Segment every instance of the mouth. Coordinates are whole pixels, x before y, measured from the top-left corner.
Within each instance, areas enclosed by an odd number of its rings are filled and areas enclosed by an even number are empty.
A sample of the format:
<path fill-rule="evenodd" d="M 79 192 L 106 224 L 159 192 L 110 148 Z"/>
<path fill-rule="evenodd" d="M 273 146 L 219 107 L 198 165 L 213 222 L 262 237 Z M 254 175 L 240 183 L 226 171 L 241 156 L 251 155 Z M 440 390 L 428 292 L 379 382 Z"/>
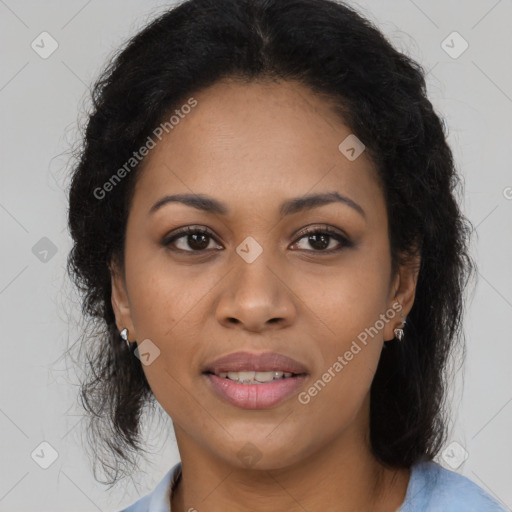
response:
<path fill-rule="evenodd" d="M 296 373 L 279 370 L 255 371 L 245 370 L 247 371 L 238 371 L 220 372 L 216 373 L 207 371 L 202 373 L 209 375 L 214 375 L 222 379 L 227 379 L 242 384 L 255 384 L 257 385 L 285 379 L 300 377 L 306 375 L 306 373 Z"/>
<path fill-rule="evenodd" d="M 303 387 L 307 379 L 306 374 L 293 374 L 286 372 L 290 376 L 285 377 L 284 372 L 233 372 L 238 380 L 232 380 L 229 376 L 221 377 L 213 373 L 203 373 L 208 385 L 213 394 L 224 402 L 241 409 L 269 409 L 276 406 L 289 399 Z M 267 374 L 273 379 L 263 382 L 255 379 L 257 373 Z"/>
<path fill-rule="evenodd" d="M 265 409 L 273 407 L 291 397 L 299 388 L 303 386 L 309 373 L 305 365 L 283 354 L 268 352 L 263 353 L 235 352 L 217 359 L 205 366 L 202 371 L 212 391 L 219 397 L 230 404 L 243 409 Z"/>
<path fill-rule="evenodd" d="M 228 378 L 235 381 L 242 382 L 263 383 L 286 378 L 290 378 L 308 373 L 306 366 L 292 358 L 276 352 L 271 352 L 255 353 L 243 351 L 239 351 L 221 357 L 216 359 L 202 368 L 202 373 L 213 374 L 221 378 Z"/>

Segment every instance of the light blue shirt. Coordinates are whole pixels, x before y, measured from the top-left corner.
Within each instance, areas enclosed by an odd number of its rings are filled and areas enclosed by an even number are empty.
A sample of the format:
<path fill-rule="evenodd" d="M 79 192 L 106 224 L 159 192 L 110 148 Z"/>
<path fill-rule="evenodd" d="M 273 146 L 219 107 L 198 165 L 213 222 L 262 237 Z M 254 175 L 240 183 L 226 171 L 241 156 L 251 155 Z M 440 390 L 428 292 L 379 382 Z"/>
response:
<path fill-rule="evenodd" d="M 510 512 L 496 501 L 475 483 L 466 477 L 443 467 L 433 461 L 424 461 L 411 466 L 411 473 L 404 502 L 396 512 Z M 169 470 L 153 491 L 120 512 L 171 512 L 170 503 L 171 492 L 181 477 L 181 463 L 179 462 Z"/>

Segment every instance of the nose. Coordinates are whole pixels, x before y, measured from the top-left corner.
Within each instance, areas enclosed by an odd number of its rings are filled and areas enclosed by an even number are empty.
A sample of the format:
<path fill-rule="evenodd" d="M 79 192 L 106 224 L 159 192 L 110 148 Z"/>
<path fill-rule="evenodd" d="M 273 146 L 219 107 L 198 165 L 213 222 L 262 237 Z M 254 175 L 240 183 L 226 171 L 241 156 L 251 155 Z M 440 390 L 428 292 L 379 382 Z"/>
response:
<path fill-rule="evenodd" d="M 217 302 L 216 313 L 217 320 L 226 327 L 232 328 L 236 326 L 244 330 L 255 332 L 260 332 L 270 329 L 283 328 L 293 323 L 296 315 L 296 309 L 295 297 L 290 286 L 286 281 L 290 279 L 283 270 L 275 261 L 271 262 L 264 250 L 255 260 L 249 263 L 237 255 L 235 256 L 234 269 L 227 277 Z"/>

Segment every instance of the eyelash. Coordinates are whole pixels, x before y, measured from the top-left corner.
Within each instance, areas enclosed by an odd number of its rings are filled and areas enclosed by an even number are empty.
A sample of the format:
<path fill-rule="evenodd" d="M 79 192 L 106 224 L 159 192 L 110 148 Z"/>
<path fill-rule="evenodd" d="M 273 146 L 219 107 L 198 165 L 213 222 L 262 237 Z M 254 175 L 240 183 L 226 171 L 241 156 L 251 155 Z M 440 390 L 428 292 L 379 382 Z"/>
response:
<path fill-rule="evenodd" d="M 339 252 L 345 248 L 353 247 L 353 243 L 344 236 L 327 225 L 321 228 L 312 228 L 304 230 L 295 241 L 294 244 L 298 242 L 307 236 L 322 234 L 325 234 L 341 243 L 341 247 L 335 249 L 323 250 L 312 250 L 306 252 L 313 252 L 318 254 L 322 253 L 328 255 Z M 196 234 L 205 235 L 216 241 L 215 236 L 208 229 L 191 226 L 187 226 L 176 233 L 169 238 L 164 239 L 163 243 L 161 244 L 175 252 L 188 253 L 202 253 L 206 252 L 206 249 L 200 250 L 185 250 L 170 247 L 175 241 L 187 235 Z"/>

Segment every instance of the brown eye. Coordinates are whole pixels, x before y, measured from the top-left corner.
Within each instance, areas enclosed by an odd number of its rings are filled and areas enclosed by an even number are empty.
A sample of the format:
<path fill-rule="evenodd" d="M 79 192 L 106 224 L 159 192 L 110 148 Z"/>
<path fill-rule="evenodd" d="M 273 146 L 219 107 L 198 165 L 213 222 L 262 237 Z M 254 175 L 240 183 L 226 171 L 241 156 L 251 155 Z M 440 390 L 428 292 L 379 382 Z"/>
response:
<path fill-rule="evenodd" d="M 350 247 L 353 245 L 345 236 L 327 226 L 323 228 L 310 229 L 303 232 L 302 235 L 294 245 L 297 245 L 302 239 L 306 239 L 306 243 L 311 247 L 313 252 L 331 253 L 340 251 L 345 247 Z M 338 247 L 328 249 L 333 239 L 338 242 Z M 303 250 L 312 250 L 304 247 Z"/>
<path fill-rule="evenodd" d="M 162 243 L 165 247 L 173 246 L 171 250 L 186 252 L 204 252 L 209 246 L 214 239 L 213 235 L 207 230 L 189 226 L 174 234 L 170 238 L 166 238 Z M 176 242 L 180 241 L 181 247 L 176 246 Z"/>

